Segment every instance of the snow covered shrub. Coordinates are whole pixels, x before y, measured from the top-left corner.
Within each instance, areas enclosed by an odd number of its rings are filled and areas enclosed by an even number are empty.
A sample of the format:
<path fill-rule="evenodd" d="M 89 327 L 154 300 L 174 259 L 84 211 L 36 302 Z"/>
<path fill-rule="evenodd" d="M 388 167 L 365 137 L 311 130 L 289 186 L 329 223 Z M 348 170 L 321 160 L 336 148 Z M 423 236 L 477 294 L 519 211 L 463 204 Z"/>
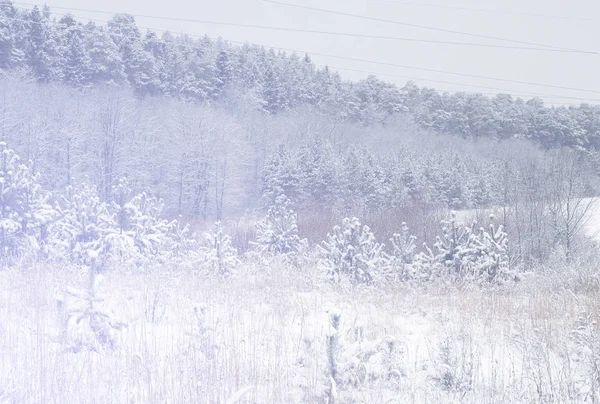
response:
<path fill-rule="evenodd" d="M 66 289 L 66 300 L 58 299 L 58 305 L 59 317 L 61 321 L 61 342 L 67 345 L 67 351 L 73 352 L 88 351 L 99 352 L 104 349 L 113 349 L 115 345 L 115 334 L 126 325 L 114 320 L 111 315 L 101 307 L 105 299 L 98 293 L 98 276 L 97 269 L 93 263 L 89 269 L 89 281 L 86 290 Z"/>
<path fill-rule="evenodd" d="M 239 264 L 238 253 L 236 249 L 231 246 L 231 237 L 223 232 L 222 226 L 220 222 L 216 222 L 212 230 L 206 233 L 205 232 L 204 258 L 207 265 L 211 272 L 223 276 L 229 274 L 233 269 L 233 268 Z"/>
<path fill-rule="evenodd" d="M 162 200 L 149 196 L 145 193 L 133 195 L 127 179 L 122 177 L 112 191 L 114 200 L 109 206 L 109 210 L 116 224 L 114 231 L 108 234 L 105 240 L 107 257 L 112 264 L 139 265 L 150 263 L 165 263 L 177 258 L 175 254 L 185 249 L 184 245 L 191 242 L 185 239 L 184 233 L 188 232 L 186 226 L 182 229 L 177 221 L 169 222 L 162 217 L 164 204 Z"/>
<path fill-rule="evenodd" d="M 104 240 L 104 249 L 106 256 L 106 260 L 112 265 L 122 265 L 133 264 L 138 265 L 142 263 L 144 257 L 139 247 L 144 244 L 136 245 L 136 237 L 139 233 L 136 227 L 138 221 L 142 215 L 135 203 L 132 203 L 132 193 L 127 178 L 121 178 L 116 186 L 113 187 L 113 200 L 109 205 L 109 212 L 116 226 L 106 236 Z"/>
<path fill-rule="evenodd" d="M 198 244 L 197 235 L 191 231 L 189 224 L 184 224 L 181 219 L 171 221 L 168 226 L 168 231 L 166 240 L 167 244 L 162 252 L 164 258 L 169 260 L 170 263 L 188 266 L 198 260 L 198 252 L 199 248 Z"/>
<path fill-rule="evenodd" d="M 496 226 L 494 222 L 494 216 L 490 214 L 490 222 L 487 232 L 482 226 L 477 233 L 472 234 L 472 242 L 474 249 L 470 258 L 468 266 L 471 273 L 475 276 L 491 282 L 500 280 L 508 274 L 509 267 L 508 244 L 508 236 L 502 225 Z"/>
<path fill-rule="evenodd" d="M 49 230 L 50 237 L 49 244 L 49 252 L 50 258 L 67 261 L 82 265 L 91 265 L 91 257 L 100 257 L 99 265 L 102 261 L 104 249 L 104 238 L 113 231 L 116 226 L 108 210 L 108 205 L 100 200 L 96 187 L 92 187 L 82 184 L 80 188 L 68 187 L 58 206 L 58 219 L 50 225 Z"/>
<path fill-rule="evenodd" d="M 367 386 L 381 388 L 397 389 L 400 384 L 400 380 L 405 376 L 403 368 L 404 353 L 401 344 L 394 338 L 389 336 L 379 339 L 371 340 L 367 338 L 364 327 L 355 324 L 351 329 L 343 329 L 341 319 L 342 315 L 340 309 L 331 309 L 328 314 L 329 327 L 326 336 L 326 344 L 325 397 L 328 402 L 350 402 L 354 391 Z M 344 336 L 349 336 L 348 341 L 344 340 Z"/>
<path fill-rule="evenodd" d="M 327 234 L 327 239 L 319 248 L 321 252 L 321 265 L 330 279 L 335 282 L 339 282 L 343 277 L 347 277 L 354 283 L 369 283 L 379 276 L 386 264 L 386 260 L 382 255 L 383 244 L 377 243 L 373 234 L 368 226 L 363 226 L 357 218 L 345 218 L 341 227 L 335 226 L 332 234 Z"/>
<path fill-rule="evenodd" d="M 500 280 L 501 275 L 507 274 L 509 261 L 508 256 L 508 238 L 502 226 L 495 227 L 493 215 L 490 219 L 490 225 L 487 231 L 483 228 L 477 228 L 477 223 L 473 222 L 470 227 L 457 224 L 454 212 L 451 219 L 447 221 L 442 221 L 442 236 L 437 238 L 432 249 L 424 244 L 424 251 L 415 257 L 415 265 L 420 278 L 428 279 L 441 276 L 453 279 L 482 280 L 492 282 Z"/>
<path fill-rule="evenodd" d="M 145 260 L 153 259 L 162 262 L 166 261 L 172 253 L 165 248 L 172 244 L 171 235 L 172 226 L 176 225 L 162 218 L 162 213 L 164 205 L 162 200 L 152 197 L 147 196 L 144 192 L 133 197 L 125 204 L 124 209 L 127 214 L 126 221 L 127 219 L 126 227 L 120 227 L 119 231 L 126 234 L 131 237 L 139 255 Z"/>
<path fill-rule="evenodd" d="M 297 215 L 290 207 L 290 201 L 285 195 L 281 195 L 276 198 L 275 204 L 269 208 L 267 216 L 260 222 L 256 225 L 257 240 L 254 244 L 259 253 L 267 253 L 275 255 L 284 255 L 293 261 L 301 250 L 305 243 L 298 235 L 297 219 Z"/>
<path fill-rule="evenodd" d="M 328 381 L 327 388 L 325 393 L 327 402 L 334 403 L 337 399 L 337 392 L 340 381 L 338 373 L 338 364 L 343 347 L 342 345 L 341 320 L 341 311 L 338 309 L 332 309 L 329 313 L 329 327 L 326 334 L 326 352 L 327 360 L 326 377 Z"/>
<path fill-rule="evenodd" d="M 582 312 L 578 317 L 574 328 L 571 332 L 571 339 L 575 345 L 575 353 L 571 358 L 573 362 L 582 364 L 582 366 L 575 368 L 578 369 L 583 373 L 575 379 L 577 399 L 588 398 L 584 401 L 600 402 L 600 327 L 596 318 L 593 314 L 586 312 Z"/>
<path fill-rule="evenodd" d="M 463 393 L 472 389 L 474 378 L 474 361 L 473 342 L 471 336 L 465 334 L 461 334 L 456 338 L 451 338 L 447 337 L 439 342 L 437 351 L 433 361 L 433 372 L 432 379 L 442 390 Z"/>
<path fill-rule="evenodd" d="M 47 226 L 53 219 L 55 215 L 54 209 L 48 204 L 49 194 L 42 191 L 38 181 L 39 175 L 34 173 L 30 163 L 22 164 L 18 155 L 12 150 L 6 147 L 5 142 L 0 142 L 0 257 L 14 256 L 21 253 L 25 250 L 39 251 L 40 247 L 45 243 L 47 236 Z"/>
<path fill-rule="evenodd" d="M 163 206 L 162 201 L 148 196 L 144 193 L 130 197 L 126 181 L 121 181 L 115 189 L 116 200 L 109 204 L 101 201 L 96 187 L 90 187 L 84 184 L 78 189 L 69 186 L 58 207 L 58 218 L 50 227 L 50 257 L 59 260 L 69 261 L 79 265 L 91 265 L 90 257 L 97 257 L 95 264 L 99 269 L 119 265 L 138 265 L 150 262 L 165 263 L 186 248 L 188 233 L 187 227 L 181 228 L 176 220 L 170 223 L 161 217 Z"/>
<path fill-rule="evenodd" d="M 400 280 L 408 280 L 414 277 L 413 263 L 416 252 L 416 237 L 410 234 L 408 226 L 403 221 L 401 232 L 399 233 L 394 233 L 390 241 L 392 248 L 391 254 L 387 257 L 389 262 L 389 275 L 395 279 Z"/>

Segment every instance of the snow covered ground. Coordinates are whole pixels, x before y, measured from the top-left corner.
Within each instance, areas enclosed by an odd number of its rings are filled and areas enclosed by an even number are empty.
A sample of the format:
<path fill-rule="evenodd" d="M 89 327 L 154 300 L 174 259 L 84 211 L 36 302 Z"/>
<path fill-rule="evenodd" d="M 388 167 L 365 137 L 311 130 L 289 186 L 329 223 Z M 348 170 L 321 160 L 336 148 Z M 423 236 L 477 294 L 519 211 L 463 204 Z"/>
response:
<path fill-rule="evenodd" d="M 583 220 L 584 224 L 583 229 L 586 236 L 597 242 L 600 242 L 600 198 L 594 197 L 596 198 L 584 198 L 580 204 L 585 207 L 590 206 L 589 213 L 583 216 Z M 502 212 L 501 208 L 490 208 L 488 209 L 479 209 L 461 210 L 456 212 L 457 220 L 467 223 L 474 219 L 478 220 L 478 222 L 485 222 L 491 213 L 498 217 L 502 217 Z"/>
<path fill-rule="evenodd" d="M 293 269 L 276 262 L 243 265 L 229 279 L 210 279 L 193 272 L 165 269 L 134 273 L 107 273 L 96 287 L 106 300 L 97 303 L 114 324 L 123 323 L 121 330 L 113 330 L 114 347 L 91 342 L 86 350 L 80 342 L 91 335 L 84 322 L 65 325 L 64 306 L 70 304 L 66 288 L 85 289 L 88 275 L 64 269 L 36 265 L 0 271 L 0 403 L 283 403 L 306 402 L 373 403 L 527 403 L 598 402 L 600 381 L 600 307 L 597 272 L 584 274 L 575 268 L 530 277 L 510 289 L 431 286 L 426 290 L 397 286 L 384 290 L 323 283 L 314 268 Z M 340 313 L 340 324 L 331 321 Z"/>

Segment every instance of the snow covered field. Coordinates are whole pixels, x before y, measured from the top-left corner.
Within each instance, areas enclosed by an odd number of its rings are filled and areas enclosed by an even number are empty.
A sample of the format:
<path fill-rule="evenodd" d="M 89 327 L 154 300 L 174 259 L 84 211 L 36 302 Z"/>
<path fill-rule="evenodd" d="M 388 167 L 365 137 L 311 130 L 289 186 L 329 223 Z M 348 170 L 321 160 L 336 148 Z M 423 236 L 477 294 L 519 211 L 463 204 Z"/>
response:
<path fill-rule="evenodd" d="M 596 402 L 600 397 L 600 345 L 598 275 L 574 267 L 528 277 L 509 290 L 433 286 L 425 290 L 398 286 L 385 290 L 361 286 L 353 287 L 323 282 L 312 266 L 295 270 L 275 261 L 243 264 L 229 279 L 212 279 L 194 272 L 166 269 L 134 273 L 110 272 L 103 276 L 97 288 L 106 300 L 98 303 L 114 324 L 124 323 L 120 330 L 113 330 L 114 347 L 99 344 L 82 323 L 65 327 L 63 307 L 70 304 L 66 288 L 85 288 L 88 274 L 37 265 L 0 271 L 0 403 L 283 403 L 304 402 L 409 403 L 447 403 Z M 91 349 L 81 349 L 86 338 Z"/>

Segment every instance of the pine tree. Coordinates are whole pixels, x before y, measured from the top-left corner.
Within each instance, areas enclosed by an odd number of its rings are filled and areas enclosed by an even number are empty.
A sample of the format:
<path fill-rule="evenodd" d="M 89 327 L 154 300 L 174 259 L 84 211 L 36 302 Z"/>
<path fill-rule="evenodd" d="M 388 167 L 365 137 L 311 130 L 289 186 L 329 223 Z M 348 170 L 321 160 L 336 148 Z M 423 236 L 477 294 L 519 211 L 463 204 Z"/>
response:
<path fill-rule="evenodd" d="M 327 241 L 324 241 L 320 247 L 322 257 L 321 265 L 330 279 L 337 282 L 346 277 L 353 283 L 368 283 L 376 279 L 380 274 L 385 265 L 385 260 L 382 254 L 384 245 L 377 243 L 373 234 L 368 226 L 363 226 L 357 218 L 345 218 L 341 227 L 335 226 L 332 234 L 327 234 Z"/>
<path fill-rule="evenodd" d="M 28 66 L 32 69 L 35 77 L 41 82 L 48 82 L 58 77 L 57 64 L 58 60 L 57 47 L 57 40 L 54 26 L 50 19 L 49 7 L 45 6 L 41 12 L 37 6 L 33 7 L 28 16 L 29 31 L 28 35 L 29 39 L 25 54 Z"/>
<path fill-rule="evenodd" d="M 476 249 L 475 253 L 476 255 L 472 261 L 472 270 L 477 278 L 483 278 L 490 282 L 501 281 L 505 279 L 509 272 L 510 268 L 510 264 L 508 252 L 508 236 L 501 224 L 497 226 L 493 215 L 490 215 L 490 223 L 487 230 L 480 228 L 478 234 L 474 235 L 474 242 Z"/>
<path fill-rule="evenodd" d="M 89 73 L 89 58 L 87 50 L 84 46 L 84 26 L 78 22 L 70 15 L 66 15 L 59 20 L 58 25 L 58 31 L 61 57 L 59 62 L 61 79 L 66 83 L 74 87 L 80 88 L 88 85 L 90 80 Z"/>
<path fill-rule="evenodd" d="M 122 82 L 125 78 L 125 74 L 122 59 L 117 46 L 103 27 L 98 27 L 94 24 L 90 22 L 85 27 L 83 39 L 84 47 L 88 54 L 89 59 L 84 76 L 89 77 L 91 84 L 112 84 Z"/>
<path fill-rule="evenodd" d="M 12 150 L 7 148 L 5 142 L 0 142 L 0 257 L 7 257 L 19 254 L 26 248 L 39 249 L 46 240 L 47 236 L 47 226 L 52 221 L 55 212 L 48 203 L 49 194 L 42 192 L 39 182 L 39 175 L 33 172 L 31 163 L 22 164 L 18 155 Z"/>
<path fill-rule="evenodd" d="M 509 261 L 508 256 L 508 237 L 501 226 L 495 227 L 492 216 L 488 232 L 483 228 L 477 228 L 477 223 L 473 222 L 470 227 L 457 224 L 454 212 L 449 221 L 442 221 L 442 236 L 437 238 L 432 250 L 425 245 L 424 251 L 415 257 L 415 265 L 419 274 L 422 278 L 447 277 L 454 279 L 495 282 L 507 274 Z"/>
<path fill-rule="evenodd" d="M 68 186 L 66 192 L 58 206 L 58 219 L 52 223 L 49 230 L 50 238 L 50 257 L 54 259 L 73 263 L 77 265 L 91 266 L 94 262 L 99 269 L 106 264 L 106 254 L 105 237 L 116 229 L 116 224 L 108 209 L 108 204 L 101 201 L 96 188 L 83 184 L 78 188 Z"/>
<path fill-rule="evenodd" d="M 280 195 L 276 200 L 274 205 L 270 207 L 265 219 L 257 224 L 256 228 L 257 236 L 256 247 L 259 252 L 277 255 L 283 255 L 292 260 L 296 259 L 304 244 L 298 234 L 297 219 L 297 215 L 290 207 L 290 200 L 284 195 Z"/>
<path fill-rule="evenodd" d="M 239 264 L 239 260 L 237 251 L 231 244 L 231 237 L 224 233 L 220 222 L 216 222 L 212 230 L 206 233 L 205 234 L 205 242 L 204 247 L 205 263 L 209 268 L 211 272 L 223 276 L 230 274 L 235 267 Z"/>
<path fill-rule="evenodd" d="M 390 240 L 392 247 L 392 253 L 388 258 L 391 269 L 391 274 L 394 278 L 402 280 L 407 280 L 412 278 L 414 274 L 413 267 L 413 263 L 416 253 L 416 237 L 410 234 L 407 224 L 403 222 L 400 234 L 395 232 Z"/>
<path fill-rule="evenodd" d="M 25 32 L 24 22 L 19 11 L 10 0 L 0 0 L 0 69 L 8 69 L 20 67 L 23 62 L 23 39 Z"/>
<path fill-rule="evenodd" d="M 284 195 L 292 200 L 297 198 L 299 182 L 299 174 L 295 162 L 287 149 L 281 144 L 263 168 L 263 188 L 262 195 L 265 202 L 270 205 L 275 203 L 277 198 L 281 195 Z"/>

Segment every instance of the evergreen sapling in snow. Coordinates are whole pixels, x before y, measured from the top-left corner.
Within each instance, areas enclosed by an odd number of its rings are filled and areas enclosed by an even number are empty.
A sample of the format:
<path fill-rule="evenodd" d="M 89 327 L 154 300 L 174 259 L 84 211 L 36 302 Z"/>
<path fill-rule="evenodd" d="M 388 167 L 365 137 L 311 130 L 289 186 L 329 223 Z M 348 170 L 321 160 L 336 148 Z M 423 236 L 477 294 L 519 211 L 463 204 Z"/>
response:
<path fill-rule="evenodd" d="M 284 194 L 276 198 L 275 204 L 269 210 L 264 220 L 258 223 L 256 227 L 257 235 L 257 240 L 254 244 L 260 253 L 266 253 L 276 255 L 282 255 L 291 260 L 295 260 L 306 242 L 299 238 L 297 223 L 297 215 L 290 207 L 290 201 Z"/>
<path fill-rule="evenodd" d="M 413 278 L 414 274 L 413 267 L 413 263 L 416 251 L 416 237 L 410 234 L 407 224 L 403 222 L 401 232 L 399 233 L 394 233 L 390 241 L 392 248 L 392 253 L 387 257 L 389 262 L 390 274 L 395 280 L 408 280 Z"/>
<path fill-rule="evenodd" d="M 335 282 L 339 282 L 345 277 L 349 278 L 353 283 L 369 283 L 379 276 L 386 260 L 382 255 L 384 245 L 377 243 L 373 234 L 368 226 L 362 225 L 357 218 L 345 218 L 341 227 L 335 226 L 332 234 L 327 234 L 327 241 L 324 241 L 320 247 L 322 257 L 321 264 L 329 278 Z"/>
<path fill-rule="evenodd" d="M 47 227 L 54 218 L 56 211 L 48 204 L 49 194 L 43 192 L 38 182 L 39 175 L 34 173 L 30 163 L 22 164 L 18 155 L 11 149 L 7 148 L 5 142 L 0 142 L 0 258 L 12 256 L 25 252 L 23 250 L 38 251 L 47 240 Z"/>
<path fill-rule="evenodd" d="M 495 227 L 492 214 L 490 226 L 488 232 L 483 228 L 477 228 L 477 223 L 473 222 L 470 227 L 457 224 L 454 212 L 451 219 L 447 221 L 442 221 L 442 236 L 437 238 L 432 249 L 425 245 L 424 251 L 415 257 L 415 263 L 417 271 L 422 278 L 431 278 L 441 276 L 464 279 L 496 281 L 501 274 L 505 274 L 508 269 L 508 238 L 502 226 Z"/>
<path fill-rule="evenodd" d="M 71 262 L 80 265 L 91 265 L 91 257 L 98 257 L 96 265 L 103 266 L 105 255 L 105 248 L 104 239 L 116 226 L 108 210 L 108 205 L 100 200 L 96 187 L 90 187 L 84 184 L 79 189 L 69 186 L 57 207 L 58 211 L 58 219 L 51 224 L 49 231 L 50 235 L 50 258 L 57 260 Z"/>
<path fill-rule="evenodd" d="M 231 237 L 223 232 L 222 224 L 218 221 L 210 232 L 205 233 L 205 261 L 212 273 L 215 273 L 221 276 L 229 274 L 239 263 L 237 250 L 231 245 Z"/>

